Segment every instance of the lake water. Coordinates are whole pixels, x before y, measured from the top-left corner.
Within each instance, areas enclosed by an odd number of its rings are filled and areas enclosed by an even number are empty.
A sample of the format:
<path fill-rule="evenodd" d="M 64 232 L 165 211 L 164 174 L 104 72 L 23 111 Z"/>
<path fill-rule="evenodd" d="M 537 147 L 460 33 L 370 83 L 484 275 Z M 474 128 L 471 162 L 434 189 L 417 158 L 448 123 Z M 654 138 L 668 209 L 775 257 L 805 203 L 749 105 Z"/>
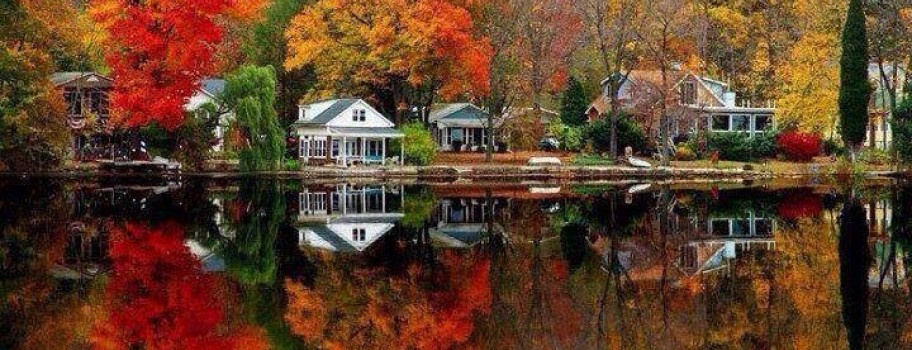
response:
<path fill-rule="evenodd" d="M 291 181 L 96 182 L 0 179 L 0 349 L 287 349 L 310 348 L 387 349 L 889 349 L 912 347 L 912 293 L 906 265 L 912 263 L 912 189 L 890 183 L 844 186 L 796 183 L 683 186 L 503 184 L 313 184 Z"/>

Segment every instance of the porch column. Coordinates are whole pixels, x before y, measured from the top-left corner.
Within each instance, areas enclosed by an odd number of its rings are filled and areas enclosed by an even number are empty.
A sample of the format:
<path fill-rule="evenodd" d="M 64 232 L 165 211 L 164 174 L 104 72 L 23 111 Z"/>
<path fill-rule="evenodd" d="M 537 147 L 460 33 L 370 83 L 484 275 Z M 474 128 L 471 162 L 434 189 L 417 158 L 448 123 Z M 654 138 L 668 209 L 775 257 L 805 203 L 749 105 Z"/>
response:
<path fill-rule="evenodd" d="M 386 142 L 387 138 L 385 137 L 382 138 L 381 155 L 381 165 L 384 165 L 385 167 L 386 155 Z"/>
<path fill-rule="evenodd" d="M 342 141 L 339 148 L 340 150 L 340 155 L 342 162 L 342 166 L 347 168 L 348 164 L 348 158 L 347 160 L 348 150 L 347 138 L 346 136 L 342 136 Z"/>
<path fill-rule="evenodd" d="M 324 148 L 325 153 L 325 157 L 328 164 L 332 162 L 332 137 L 327 135 L 326 140 L 326 144 Z"/>
<path fill-rule="evenodd" d="M 365 137 L 366 138 L 361 138 L 361 150 L 360 155 L 361 153 L 362 164 L 363 164 L 366 158 L 367 154 L 366 150 L 367 146 L 367 138 Z"/>
<path fill-rule="evenodd" d="M 404 165 L 404 146 L 405 146 L 403 141 L 400 141 L 400 153 L 399 164 L 400 166 Z M 405 139 L 400 139 L 403 140 Z"/>

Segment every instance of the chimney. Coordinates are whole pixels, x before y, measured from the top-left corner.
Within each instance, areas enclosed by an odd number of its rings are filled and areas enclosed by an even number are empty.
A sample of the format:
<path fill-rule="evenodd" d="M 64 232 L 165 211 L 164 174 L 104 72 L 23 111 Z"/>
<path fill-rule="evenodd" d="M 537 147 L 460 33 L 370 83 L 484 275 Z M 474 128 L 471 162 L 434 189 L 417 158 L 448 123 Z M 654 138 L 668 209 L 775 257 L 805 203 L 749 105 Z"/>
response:
<path fill-rule="evenodd" d="M 723 95 L 723 102 L 725 106 L 730 108 L 737 107 L 736 103 L 737 96 L 735 92 L 725 92 Z"/>

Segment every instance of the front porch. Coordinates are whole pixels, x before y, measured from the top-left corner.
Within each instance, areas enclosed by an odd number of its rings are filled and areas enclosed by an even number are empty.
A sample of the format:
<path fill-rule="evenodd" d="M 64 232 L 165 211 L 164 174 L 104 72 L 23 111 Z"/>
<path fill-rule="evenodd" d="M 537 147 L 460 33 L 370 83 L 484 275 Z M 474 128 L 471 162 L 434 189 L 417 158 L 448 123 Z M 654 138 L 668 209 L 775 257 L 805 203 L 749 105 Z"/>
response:
<path fill-rule="evenodd" d="M 436 130 L 435 137 L 440 151 L 476 151 L 483 150 L 488 141 L 488 134 L 486 128 L 482 127 L 455 127 L 442 125 Z M 497 146 L 495 144 L 495 151 Z"/>
<path fill-rule="evenodd" d="M 331 128 L 309 132 L 305 130 L 299 131 L 299 158 L 309 164 L 319 164 L 323 165 L 332 164 L 340 166 L 363 165 L 385 165 L 389 162 L 402 165 L 404 156 L 401 146 L 398 156 L 388 158 L 387 153 L 389 140 L 403 138 L 402 134 L 393 128 L 366 128 L 362 130 L 351 130 L 352 128 Z"/>

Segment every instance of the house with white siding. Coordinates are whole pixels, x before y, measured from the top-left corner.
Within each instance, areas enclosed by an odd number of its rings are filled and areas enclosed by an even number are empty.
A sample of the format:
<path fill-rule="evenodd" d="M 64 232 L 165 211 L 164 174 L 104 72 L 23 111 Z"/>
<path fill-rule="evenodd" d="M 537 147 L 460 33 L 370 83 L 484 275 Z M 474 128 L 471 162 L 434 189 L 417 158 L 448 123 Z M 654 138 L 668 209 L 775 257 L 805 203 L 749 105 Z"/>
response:
<path fill-rule="evenodd" d="M 431 126 L 431 130 L 440 151 L 470 151 L 483 150 L 488 141 L 488 131 L 486 127 L 488 122 L 488 113 L 482 109 L 470 103 L 452 103 L 435 106 L 428 119 Z M 495 122 L 495 130 L 503 119 L 497 117 Z"/>
<path fill-rule="evenodd" d="M 344 166 L 359 164 L 378 164 L 385 165 L 389 159 L 387 153 L 389 140 L 403 138 L 403 134 L 395 128 L 395 124 L 362 99 L 334 99 L 300 105 L 298 118 L 291 127 L 299 142 L 298 151 L 300 159 L 310 164 L 334 164 Z M 401 164 L 403 158 L 401 154 L 393 159 Z"/>

